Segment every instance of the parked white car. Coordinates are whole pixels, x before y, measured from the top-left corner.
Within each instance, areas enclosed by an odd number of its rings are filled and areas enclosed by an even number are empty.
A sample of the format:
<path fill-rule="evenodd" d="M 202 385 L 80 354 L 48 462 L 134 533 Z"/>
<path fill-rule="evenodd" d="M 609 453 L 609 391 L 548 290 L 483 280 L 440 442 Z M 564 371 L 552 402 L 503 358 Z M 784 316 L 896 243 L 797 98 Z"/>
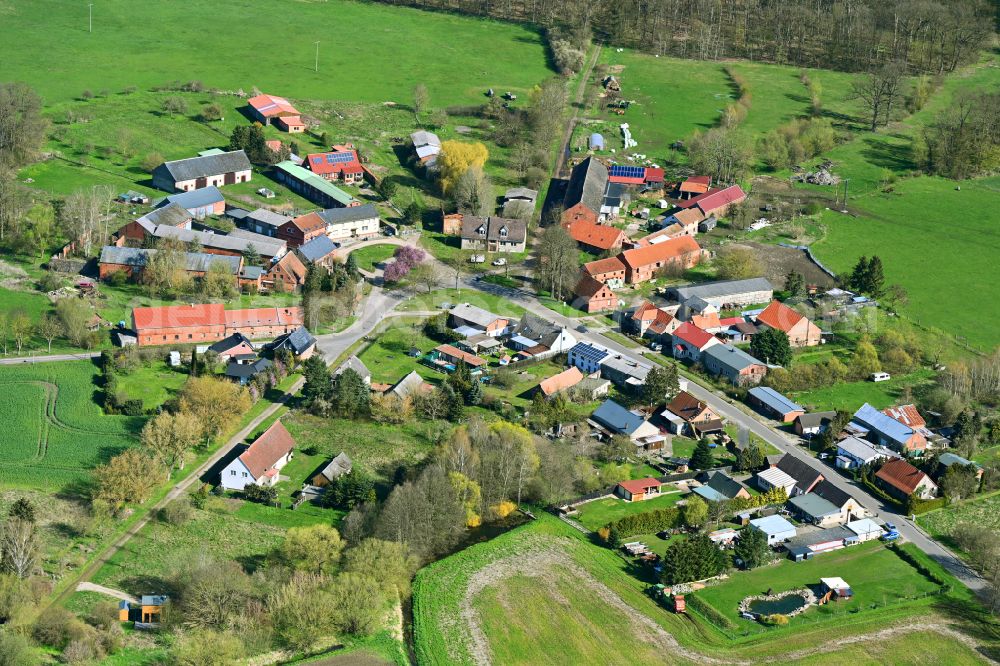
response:
<path fill-rule="evenodd" d="M 869 377 L 870 381 L 875 382 L 879 382 L 886 381 L 891 379 L 891 375 L 889 373 L 881 372 L 872 373 Z"/>
<path fill-rule="evenodd" d="M 492 263 L 493 266 L 502 266 L 506 265 L 507 261 L 506 258 L 496 258 Z"/>
<path fill-rule="evenodd" d="M 486 260 L 484 255 L 471 255 L 469 261 L 472 263 L 485 263 Z"/>

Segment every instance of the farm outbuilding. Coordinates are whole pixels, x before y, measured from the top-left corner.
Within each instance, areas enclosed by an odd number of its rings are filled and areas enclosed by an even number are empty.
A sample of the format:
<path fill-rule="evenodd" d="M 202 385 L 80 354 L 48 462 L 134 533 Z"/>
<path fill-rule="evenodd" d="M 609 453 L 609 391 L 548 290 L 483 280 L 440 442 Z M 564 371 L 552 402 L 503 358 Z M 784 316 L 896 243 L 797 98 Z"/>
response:
<path fill-rule="evenodd" d="M 592 133 L 589 138 L 589 148 L 592 150 L 605 150 L 605 141 L 603 136 L 599 133 Z"/>

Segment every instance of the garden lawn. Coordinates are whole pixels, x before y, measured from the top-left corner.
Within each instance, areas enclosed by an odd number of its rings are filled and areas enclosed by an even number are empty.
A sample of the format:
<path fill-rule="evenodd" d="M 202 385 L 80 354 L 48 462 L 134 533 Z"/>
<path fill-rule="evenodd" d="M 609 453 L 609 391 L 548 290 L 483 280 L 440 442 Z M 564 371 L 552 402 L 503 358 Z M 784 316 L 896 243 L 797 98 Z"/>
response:
<path fill-rule="evenodd" d="M 853 599 L 810 609 L 791 619 L 792 625 L 816 621 L 815 616 L 842 616 L 854 609 L 865 609 L 874 604 L 879 606 L 934 592 L 939 586 L 925 577 L 882 543 L 877 541 L 818 555 L 814 559 L 796 563 L 786 559 L 773 566 L 762 567 L 748 572 L 734 572 L 729 579 L 694 593 L 721 613 L 741 626 L 750 622 L 739 618 L 738 605 L 746 596 L 764 594 L 769 588 L 778 593 L 810 586 L 819 587 L 821 577 L 841 577 L 850 585 L 854 593 Z"/>
<path fill-rule="evenodd" d="M 98 371 L 95 365 L 87 360 L 43 364 L 0 367 L 0 387 L 7 397 L 0 404 L 0 420 L 6 425 L 0 437 L 0 485 L 56 489 L 87 477 L 90 470 L 134 443 L 145 419 L 140 417 L 106 416 L 95 401 Z"/>
<path fill-rule="evenodd" d="M 382 333 L 357 356 L 363 362 L 372 374 L 372 381 L 394 384 L 411 371 L 415 370 L 426 379 L 437 382 L 446 376 L 441 372 L 420 363 L 418 359 L 406 355 L 412 346 L 423 354 L 427 354 L 440 344 L 422 333 L 423 323 L 406 324 L 393 322 L 392 326 Z"/>
<path fill-rule="evenodd" d="M 154 361 L 144 364 L 127 374 L 120 374 L 118 380 L 119 391 L 121 395 L 129 399 L 141 399 L 145 410 L 154 409 L 176 395 L 186 382 L 188 375 L 184 368 L 172 368 L 166 361 Z"/>
<path fill-rule="evenodd" d="M 592 501 L 579 506 L 576 520 L 589 529 L 595 531 L 613 521 L 626 516 L 671 507 L 687 495 L 679 491 L 669 493 L 665 491 L 660 497 L 637 502 L 630 502 L 617 498 L 605 498 Z"/>
<path fill-rule="evenodd" d="M 866 402 L 881 410 L 896 403 L 907 386 L 914 388 L 929 383 L 935 374 L 930 369 L 922 369 L 906 375 L 898 375 L 887 381 L 881 382 L 861 381 L 845 382 L 808 391 L 788 392 L 789 397 L 812 411 L 835 410 L 854 412 Z"/>
<path fill-rule="evenodd" d="M 296 411 L 282 421 L 296 439 L 299 451 L 315 446 L 319 455 L 329 458 L 345 451 L 356 466 L 368 470 L 382 482 L 381 490 L 387 490 L 399 466 L 411 467 L 425 460 L 432 450 L 439 432 L 449 432 L 452 426 L 444 422 L 411 421 L 400 425 L 382 424 L 364 420 L 353 420 L 337 418 L 323 418 Z M 301 483 L 298 479 L 293 478 L 292 483 Z"/>
<path fill-rule="evenodd" d="M 351 252 L 355 259 L 359 268 L 366 271 L 371 272 L 375 270 L 376 265 L 384 262 L 393 256 L 397 246 L 390 244 L 376 244 L 359 248 Z"/>

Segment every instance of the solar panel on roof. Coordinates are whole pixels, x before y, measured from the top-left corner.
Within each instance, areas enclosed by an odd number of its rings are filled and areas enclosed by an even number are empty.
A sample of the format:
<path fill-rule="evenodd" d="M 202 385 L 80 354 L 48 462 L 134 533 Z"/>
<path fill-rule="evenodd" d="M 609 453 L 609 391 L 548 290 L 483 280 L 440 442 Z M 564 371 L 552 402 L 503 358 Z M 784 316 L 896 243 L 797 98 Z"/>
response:
<path fill-rule="evenodd" d="M 333 161 L 338 163 L 345 162 L 353 161 L 354 157 L 352 152 L 341 152 L 332 154 Z"/>
<path fill-rule="evenodd" d="M 641 178 L 645 176 L 645 167 L 632 166 L 626 165 L 615 165 L 610 168 L 610 175 L 615 177 L 636 178 Z"/>

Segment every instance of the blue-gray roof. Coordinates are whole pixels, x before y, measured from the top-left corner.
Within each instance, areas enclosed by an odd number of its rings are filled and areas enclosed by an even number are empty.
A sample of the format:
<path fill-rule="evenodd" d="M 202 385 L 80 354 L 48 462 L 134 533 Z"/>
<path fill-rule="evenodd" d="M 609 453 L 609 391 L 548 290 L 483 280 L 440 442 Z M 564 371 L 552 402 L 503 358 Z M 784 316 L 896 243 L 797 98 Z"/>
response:
<path fill-rule="evenodd" d="M 204 177 L 249 170 L 252 168 L 248 158 L 243 150 L 225 152 L 221 151 L 206 155 L 166 162 L 157 167 L 157 172 L 166 171 L 175 182 L 193 180 Z"/>
<path fill-rule="evenodd" d="M 111 264 L 127 266 L 138 269 L 144 267 L 148 262 L 150 257 L 158 253 L 156 249 L 103 246 L 99 260 L 100 264 Z M 188 253 L 184 253 L 186 271 L 197 272 L 206 272 L 213 266 L 220 265 L 225 267 L 229 273 L 235 275 L 240 269 L 241 257 L 204 253 Z"/>
<path fill-rule="evenodd" d="M 244 378 L 252 378 L 264 371 L 272 365 L 271 361 L 265 358 L 261 358 L 254 362 L 247 364 L 243 364 L 232 361 L 226 367 L 225 375 L 229 377 Z"/>
<path fill-rule="evenodd" d="M 740 349 L 729 344 L 719 344 L 708 347 L 703 354 L 714 359 L 722 365 L 738 372 L 748 367 L 756 365 L 763 365 L 763 363 Z"/>
<path fill-rule="evenodd" d="M 763 386 L 759 386 L 750 389 L 748 393 L 761 403 L 778 413 L 784 414 L 797 411 L 804 411 L 804 408 L 776 391 L 772 388 Z"/>
<path fill-rule="evenodd" d="M 570 353 L 580 357 L 586 360 L 594 363 L 598 363 L 608 356 L 609 352 L 602 348 L 586 342 L 579 342 L 570 349 Z"/>
<path fill-rule="evenodd" d="M 808 493 L 794 497 L 789 500 L 789 504 L 796 508 L 801 513 L 812 518 L 821 518 L 825 516 L 836 514 L 840 511 L 833 503 L 813 493 Z"/>
<path fill-rule="evenodd" d="M 693 492 L 698 495 L 709 501 L 716 502 L 725 501 L 731 499 L 710 486 L 701 486 L 694 488 Z"/>
<path fill-rule="evenodd" d="M 593 413 L 591 418 L 600 424 L 617 433 L 629 435 L 637 430 L 644 422 L 643 417 L 628 410 L 613 400 L 607 399 Z"/>
<path fill-rule="evenodd" d="M 915 431 L 908 426 L 884 414 L 866 402 L 854 415 L 853 420 L 897 443 L 904 446 Z"/>
<path fill-rule="evenodd" d="M 208 350 L 220 354 L 236 347 L 244 343 L 250 346 L 251 349 L 254 349 L 252 342 L 245 336 L 242 333 L 236 332 L 221 340 L 214 343 L 208 347 Z"/>
<path fill-rule="evenodd" d="M 299 247 L 299 251 L 305 260 L 313 262 L 323 259 L 336 250 L 340 244 L 333 242 L 327 235 L 323 234 L 311 240 Z"/>
<path fill-rule="evenodd" d="M 171 203 L 175 203 L 187 209 L 198 208 L 209 206 L 221 201 L 224 201 L 224 197 L 219 189 L 214 186 L 205 187 L 167 196 L 164 200 Z"/>
<path fill-rule="evenodd" d="M 301 354 L 314 344 L 316 340 L 304 326 L 300 326 L 292 332 L 282 335 L 275 339 L 272 345 L 272 349 L 287 349 L 296 354 Z"/>
<path fill-rule="evenodd" d="M 794 535 L 795 529 L 794 525 L 779 515 L 773 515 L 751 520 L 749 524 L 770 535 L 777 535 L 791 531 Z"/>
<path fill-rule="evenodd" d="M 938 458 L 938 462 L 947 467 L 956 464 L 963 466 L 972 465 L 977 468 L 981 468 L 981 465 L 977 463 L 950 452 L 942 453 Z"/>
<path fill-rule="evenodd" d="M 366 220 L 380 217 L 376 208 L 373 204 L 367 204 L 360 206 L 350 206 L 348 207 L 327 209 L 317 212 L 328 224 L 333 224 Z"/>
<path fill-rule="evenodd" d="M 148 606 L 160 606 L 166 603 L 170 598 L 166 595 L 143 595 L 141 598 L 141 605 Z"/>
<path fill-rule="evenodd" d="M 240 274 L 244 279 L 257 280 L 264 274 L 264 269 L 259 266 L 244 266 Z"/>

